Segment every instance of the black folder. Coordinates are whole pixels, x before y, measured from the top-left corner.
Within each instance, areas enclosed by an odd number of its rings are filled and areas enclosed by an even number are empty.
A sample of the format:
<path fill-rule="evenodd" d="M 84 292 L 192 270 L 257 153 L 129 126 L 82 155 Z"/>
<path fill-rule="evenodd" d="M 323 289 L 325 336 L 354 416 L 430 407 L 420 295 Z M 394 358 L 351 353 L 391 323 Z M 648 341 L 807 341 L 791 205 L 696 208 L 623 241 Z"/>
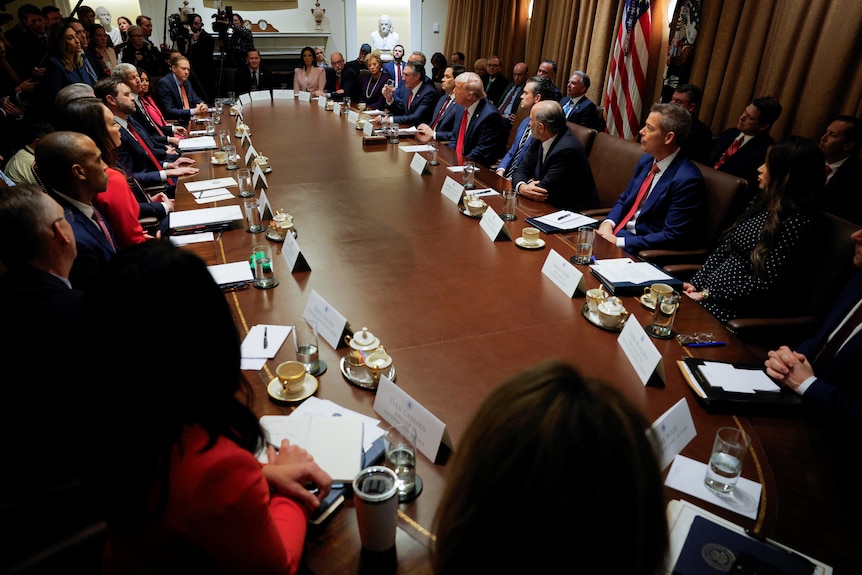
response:
<path fill-rule="evenodd" d="M 653 280 L 641 283 L 623 282 L 612 282 L 603 276 L 597 266 L 591 266 L 590 271 L 603 285 L 611 294 L 618 297 L 639 296 L 643 295 L 646 288 L 656 283 L 664 283 L 670 286 L 675 291 L 681 292 L 684 282 L 670 275 L 670 279 Z M 668 274 L 650 262 L 646 262 L 666 274 Z M 636 262 L 640 264 L 645 262 Z"/>
<path fill-rule="evenodd" d="M 785 387 L 780 387 L 779 391 L 775 392 L 757 391 L 750 393 L 727 391 L 721 387 L 711 385 L 699 368 L 708 362 L 701 359 L 688 357 L 679 362 L 685 364 L 691 376 L 680 366 L 685 379 L 694 392 L 698 400 L 710 413 L 767 414 L 777 414 L 798 412 L 802 407 L 802 397 Z M 749 369 L 763 372 L 763 365 L 754 365 L 732 364 L 738 369 Z M 706 397 L 700 394 L 695 383 L 691 379 L 692 375 Z M 710 363 L 731 363 L 714 361 L 710 360 Z"/>

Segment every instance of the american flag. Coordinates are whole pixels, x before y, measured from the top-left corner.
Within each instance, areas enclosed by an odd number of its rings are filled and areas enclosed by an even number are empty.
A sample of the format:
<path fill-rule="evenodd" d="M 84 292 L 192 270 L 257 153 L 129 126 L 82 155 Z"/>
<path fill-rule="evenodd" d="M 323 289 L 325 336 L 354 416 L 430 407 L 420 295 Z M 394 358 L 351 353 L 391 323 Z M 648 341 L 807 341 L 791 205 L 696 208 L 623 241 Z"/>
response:
<path fill-rule="evenodd" d="M 648 57 L 648 47 L 651 25 L 649 0 L 626 0 L 625 9 L 615 45 L 608 75 L 609 79 L 605 100 L 605 105 L 607 112 L 607 131 L 612 134 L 619 135 L 627 139 L 634 139 L 639 130 L 639 123 L 645 86 Z"/>

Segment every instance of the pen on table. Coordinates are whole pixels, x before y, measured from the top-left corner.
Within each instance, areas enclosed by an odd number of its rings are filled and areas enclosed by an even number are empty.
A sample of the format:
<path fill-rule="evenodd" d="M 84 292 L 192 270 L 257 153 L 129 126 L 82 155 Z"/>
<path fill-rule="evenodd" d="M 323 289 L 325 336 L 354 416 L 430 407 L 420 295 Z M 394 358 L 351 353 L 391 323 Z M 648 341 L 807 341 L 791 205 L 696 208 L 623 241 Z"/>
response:
<path fill-rule="evenodd" d="M 720 341 L 710 341 L 708 342 L 695 342 L 686 344 L 687 347 L 709 347 L 722 346 L 726 345 L 726 342 Z"/>
<path fill-rule="evenodd" d="M 220 241 L 222 237 L 223 233 L 224 229 L 220 230 L 216 238 L 216 241 Z"/>
<path fill-rule="evenodd" d="M 567 213 L 557 218 L 557 221 L 561 221 L 565 219 L 566 219 L 572 215 Z"/>
<path fill-rule="evenodd" d="M 793 557 L 799 558 L 801 560 L 811 563 L 811 562 L 808 558 L 797 553 L 779 544 L 771 539 L 756 532 L 751 529 L 746 528 L 745 533 L 752 538 L 774 549 L 784 552 Z"/>
<path fill-rule="evenodd" d="M 265 325 L 264 329 L 263 342 L 263 348 L 267 350 L 268 344 L 267 331 L 267 327 Z"/>
<path fill-rule="evenodd" d="M 594 255 L 590 257 L 590 263 L 592 264 L 596 264 L 596 260 L 597 261 Z"/>

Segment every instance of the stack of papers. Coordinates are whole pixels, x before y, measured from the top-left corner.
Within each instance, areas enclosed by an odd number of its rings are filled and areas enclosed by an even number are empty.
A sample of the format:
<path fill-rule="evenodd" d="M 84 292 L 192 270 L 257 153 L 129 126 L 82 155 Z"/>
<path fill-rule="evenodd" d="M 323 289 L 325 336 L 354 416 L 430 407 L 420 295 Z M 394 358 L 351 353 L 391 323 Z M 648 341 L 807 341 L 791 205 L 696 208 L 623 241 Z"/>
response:
<path fill-rule="evenodd" d="M 233 263 L 210 265 L 208 269 L 211 275 L 217 284 L 224 289 L 242 287 L 254 281 L 252 272 L 248 262 L 233 262 Z"/>
<path fill-rule="evenodd" d="M 169 214 L 169 224 L 173 234 L 194 233 L 225 229 L 229 227 L 232 221 L 243 220 L 244 216 L 238 205 L 216 207 L 173 212 Z"/>
<path fill-rule="evenodd" d="M 539 217 L 525 219 L 528 223 L 546 233 L 555 233 L 571 231 L 583 226 L 590 226 L 598 222 L 597 220 L 585 215 L 567 210 L 561 210 Z"/>
<path fill-rule="evenodd" d="M 272 325 L 259 324 L 252 327 L 242 343 L 241 348 L 241 369 L 258 371 L 262 369 L 267 359 L 273 359 L 291 332 L 292 326 Z"/>
<path fill-rule="evenodd" d="M 215 139 L 213 136 L 199 136 L 197 137 L 190 137 L 179 141 L 178 147 L 180 151 L 197 151 L 209 149 L 216 149 L 217 147 Z"/>

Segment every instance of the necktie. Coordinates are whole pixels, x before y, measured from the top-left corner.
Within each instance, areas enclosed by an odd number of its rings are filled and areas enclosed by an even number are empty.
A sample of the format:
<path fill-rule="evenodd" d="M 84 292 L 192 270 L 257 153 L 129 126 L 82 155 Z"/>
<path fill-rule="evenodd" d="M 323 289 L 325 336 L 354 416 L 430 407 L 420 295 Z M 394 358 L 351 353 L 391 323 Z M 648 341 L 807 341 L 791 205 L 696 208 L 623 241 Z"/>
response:
<path fill-rule="evenodd" d="M 179 84 L 180 92 L 182 99 L 183 103 L 183 107 L 186 109 L 190 109 L 189 101 L 188 98 L 186 90 L 183 82 Z"/>
<path fill-rule="evenodd" d="M 412 90 L 409 92 L 408 103 L 408 112 L 412 104 L 412 102 L 414 97 L 414 93 Z"/>
<path fill-rule="evenodd" d="M 116 246 L 104 220 L 99 212 L 93 207 L 93 216 L 92 218 L 103 233 L 110 246 L 112 251 L 116 253 Z"/>
<path fill-rule="evenodd" d="M 456 153 L 459 165 L 463 163 L 463 155 L 464 141 L 467 127 L 468 119 L 468 111 L 469 110 L 465 109 L 460 126 L 456 144 Z"/>
<path fill-rule="evenodd" d="M 531 131 L 528 124 L 519 142 L 515 152 L 509 165 L 505 172 L 505 177 L 510 178 L 512 177 L 514 170 L 520 162 L 522 152 L 525 148 L 526 144 L 531 138 Z"/>
<path fill-rule="evenodd" d="M 340 74 L 337 74 L 336 77 L 335 90 L 336 92 L 340 90 Z"/>
<path fill-rule="evenodd" d="M 654 162 L 650 171 L 642 183 L 634 202 L 630 210 L 620 223 L 619 222 L 614 230 L 615 235 L 621 230 L 623 229 L 628 222 L 634 215 L 639 208 L 651 186 L 655 174 L 659 172 L 659 169 L 656 163 Z"/>
<path fill-rule="evenodd" d="M 258 85 L 258 73 L 256 70 L 252 72 L 252 87 L 253 89 L 257 89 Z"/>
<path fill-rule="evenodd" d="M 161 164 L 152 151 L 140 135 L 136 131 L 133 127 L 131 122 L 127 122 L 127 128 L 128 130 L 143 149 L 150 159 L 156 170 L 161 172 L 162 168 Z M 175 184 L 175 180 L 168 178 L 167 183 L 173 187 Z"/>
<path fill-rule="evenodd" d="M 825 166 L 825 174 L 827 178 L 828 179 L 833 170 L 832 169 L 827 163 Z"/>
<path fill-rule="evenodd" d="M 433 130 L 442 118 L 452 98 L 447 97 L 438 113 L 435 118 L 430 127 Z"/>
<path fill-rule="evenodd" d="M 729 158 L 739 150 L 742 144 L 744 137 L 741 135 L 731 143 L 716 163 L 713 169 L 719 169 L 727 160 Z"/>
<path fill-rule="evenodd" d="M 139 99 L 135 99 L 136 108 L 138 109 L 140 113 L 147 121 L 153 128 L 160 137 L 165 135 L 161 129 L 153 120 L 150 116 L 146 109 L 141 103 Z"/>
<path fill-rule="evenodd" d="M 506 114 L 510 113 L 509 109 L 514 95 L 517 90 L 517 86 L 513 85 L 508 92 L 502 104 L 499 109 L 502 113 Z"/>
<path fill-rule="evenodd" d="M 862 305 L 860 305 L 847 319 L 838 331 L 824 346 L 814 361 L 815 368 L 818 372 L 831 361 L 834 359 L 841 347 L 847 340 L 852 332 L 862 323 Z"/>
<path fill-rule="evenodd" d="M 396 88 L 399 84 L 400 86 L 401 81 L 402 65 L 400 64 L 396 64 L 395 69 L 396 67 Z"/>
<path fill-rule="evenodd" d="M 538 156 L 534 173 L 534 180 L 539 181 L 541 178 L 541 170 L 543 161 L 544 151 L 544 147 L 540 142 L 538 149 Z"/>
<path fill-rule="evenodd" d="M 567 118 L 573 106 L 573 104 L 572 100 L 568 100 L 570 101 L 563 107 L 564 116 Z"/>

